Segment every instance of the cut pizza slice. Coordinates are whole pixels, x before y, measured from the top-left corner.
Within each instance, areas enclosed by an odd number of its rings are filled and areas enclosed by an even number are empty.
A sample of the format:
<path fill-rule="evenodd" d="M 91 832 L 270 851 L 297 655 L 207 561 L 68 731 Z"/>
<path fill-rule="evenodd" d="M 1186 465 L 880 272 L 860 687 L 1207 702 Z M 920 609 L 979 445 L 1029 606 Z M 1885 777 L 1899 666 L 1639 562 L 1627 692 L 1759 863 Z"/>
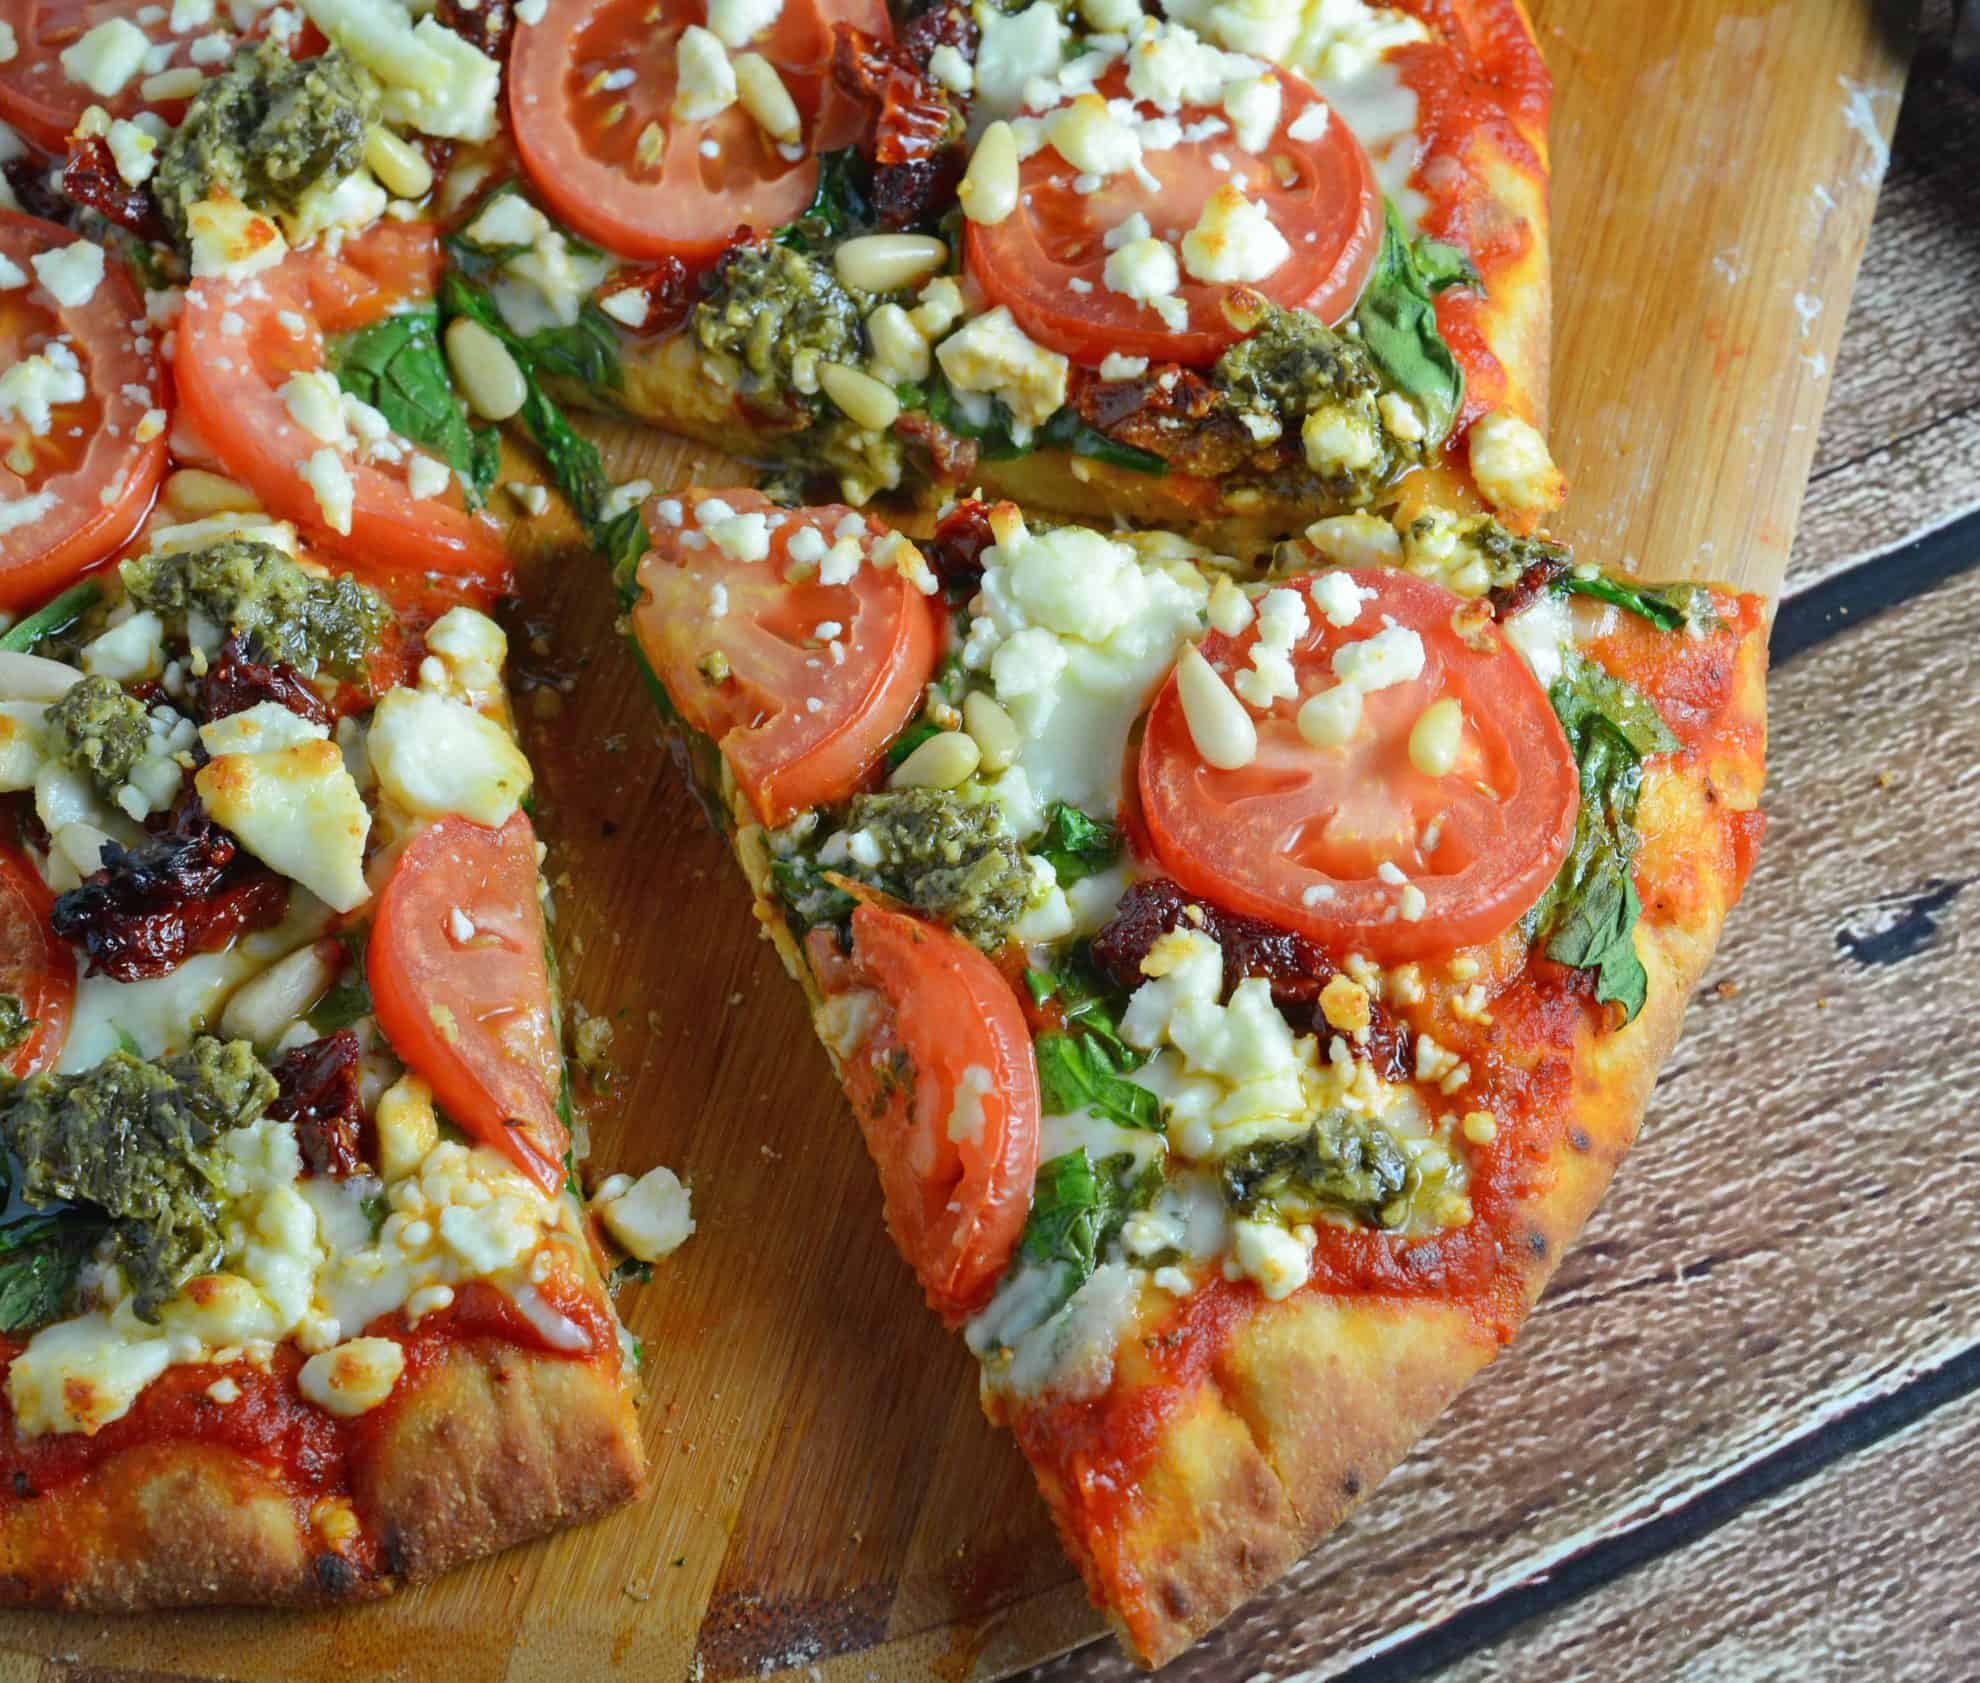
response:
<path fill-rule="evenodd" d="M 1517 0 L 1438 6 L 1172 4 L 1159 16 L 1132 4 L 932 4 L 894 26 L 879 4 L 742 7 L 664 0 L 657 30 L 638 7 L 554 0 L 541 20 L 515 29 L 507 90 L 521 172 L 478 164 L 485 187 L 449 236 L 444 306 L 493 332 L 549 403 L 597 406 L 669 427 L 771 466 L 793 487 L 824 481 L 849 502 L 980 487 L 1038 509 L 1159 525 L 1253 558 L 1319 516 L 1372 508 L 1487 507 L 1525 531 L 1559 505 L 1563 484 L 1544 443 L 1549 289 L 1546 216 L 1548 76 Z M 537 402 L 522 417 L 556 460 L 555 414 Z M 603 488 L 565 471 L 573 503 L 592 518 Z"/>
<path fill-rule="evenodd" d="M 1365 515 L 1318 522 L 1268 584 L 1183 539 L 1030 524 L 1012 505 L 954 504 L 921 546 L 844 507 L 781 509 L 750 490 L 694 491 L 654 501 L 630 621 L 708 799 L 727 817 L 763 923 L 801 986 L 879 1170 L 886 1224 L 933 1307 L 979 1358 L 984 1407 L 1015 1432 L 1089 1589 L 1137 1658 L 1160 1664 L 1287 1568 L 1381 1478 L 1464 1381 L 1509 1339 L 1632 1141 L 1658 1066 L 1754 857 L 1763 751 L 1763 604 L 1716 589 L 1640 587 L 1480 517 L 1446 517 L 1405 568 L 1398 534 Z"/>
<path fill-rule="evenodd" d="M 121 562 L 0 635 L 0 1125 L 9 1193 L 0 1242 L 0 1598 L 102 1610 L 204 1602 L 335 1602 L 373 1595 L 626 1502 L 646 1477 L 633 1406 L 633 1353 L 601 1280 L 602 1248 L 574 1191 L 568 1106 L 527 763 L 514 741 L 503 679 L 505 634 L 475 608 L 401 612 L 374 586 L 320 566 L 289 524 L 247 511 L 188 522 L 162 512 Z M 608 1231 L 655 1257 L 688 1230 L 684 1192 L 658 1171 L 603 1212 Z"/>

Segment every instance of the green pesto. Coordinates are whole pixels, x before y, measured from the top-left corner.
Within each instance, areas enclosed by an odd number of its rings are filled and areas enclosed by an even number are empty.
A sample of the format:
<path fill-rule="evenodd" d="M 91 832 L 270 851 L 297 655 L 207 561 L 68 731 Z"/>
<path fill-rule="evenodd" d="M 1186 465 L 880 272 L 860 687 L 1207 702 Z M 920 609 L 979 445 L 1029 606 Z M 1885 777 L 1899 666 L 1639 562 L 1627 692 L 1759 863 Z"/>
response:
<path fill-rule="evenodd" d="M 787 246 L 772 243 L 734 248 L 715 269 L 713 292 L 694 310 L 690 328 L 703 351 L 733 362 L 742 395 L 758 406 L 782 411 L 794 418 L 812 413 L 818 364 L 829 361 L 856 366 L 863 360 L 862 320 L 872 301 L 840 284 L 828 261 L 811 258 Z"/>
<path fill-rule="evenodd" d="M 1550 562 L 1570 563 L 1572 554 L 1566 547 L 1537 536 L 1523 536 L 1509 531 L 1494 517 L 1485 513 L 1459 517 L 1435 511 L 1419 516 L 1410 527 L 1411 540 L 1421 543 L 1432 540 L 1441 524 L 1449 523 L 1455 548 L 1475 556 L 1486 565 L 1493 589 L 1509 588 L 1533 565 Z"/>
<path fill-rule="evenodd" d="M 277 1083 L 246 1042 L 200 1036 L 185 1051 L 150 1062 L 120 1050 L 80 1075 L 35 1075 L 0 1100 L 0 1136 L 15 1164 L 17 1193 L 30 1208 L 81 1202 L 108 1214 L 107 1255 L 124 1269 L 139 1315 L 149 1321 L 189 1277 L 215 1268 L 223 1254 L 219 1215 L 219 1139 L 224 1132 L 256 1121 L 277 1093 Z"/>
<path fill-rule="evenodd" d="M 914 789 L 904 792 L 855 796 L 846 819 L 848 828 L 872 836 L 882 856 L 873 880 L 923 913 L 951 927 L 984 950 L 998 949 L 1027 905 L 1032 879 L 1019 844 L 1006 828 L 1000 808 L 992 801 L 968 802 L 949 790 Z"/>
<path fill-rule="evenodd" d="M 202 549 L 126 561 L 119 570 L 133 600 L 176 623 L 193 610 L 242 639 L 265 659 L 287 663 L 310 677 L 324 671 L 346 678 L 358 677 L 392 615 L 381 597 L 349 576 L 312 576 L 282 550 L 256 540 L 229 538 Z"/>
<path fill-rule="evenodd" d="M 337 181 L 358 167 L 370 113 L 368 98 L 343 50 L 334 46 L 317 57 L 294 61 L 275 43 L 266 41 L 238 54 L 224 71 L 207 81 L 191 103 L 183 121 L 164 146 L 151 184 L 160 212 L 183 243 L 190 206 L 222 189 L 260 212 L 294 211 L 312 187 Z"/>
<path fill-rule="evenodd" d="M 1253 1145 L 1226 1159 L 1220 1172 L 1226 1200 L 1240 1216 L 1294 1223 L 1309 1222 L 1329 1214 L 1346 1214 L 1368 1225 L 1399 1227 L 1408 1217 L 1411 1200 L 1421 1181 L 1420 1171 L 1394 1135 L 1376 1123 L 1337 1110 L 1324 1113 L 1304 1135 Z"/>
<path fill-rule="evenodd" d="M 85 775 L 108 798 L 112 798 L 144 755 L 151 735 L 146 708 L 112 679 L 95 675 L 83 678 L 46 710 L 45 727 L 51 756 Z"/>
<path fill-rule="evenodd" d="M 28 1015 L 24 1002 L 16 995 L 0 992 L 0 1054 L 8 1053 L 25 1044 L 36 1025 L 36 1020 Z"/>

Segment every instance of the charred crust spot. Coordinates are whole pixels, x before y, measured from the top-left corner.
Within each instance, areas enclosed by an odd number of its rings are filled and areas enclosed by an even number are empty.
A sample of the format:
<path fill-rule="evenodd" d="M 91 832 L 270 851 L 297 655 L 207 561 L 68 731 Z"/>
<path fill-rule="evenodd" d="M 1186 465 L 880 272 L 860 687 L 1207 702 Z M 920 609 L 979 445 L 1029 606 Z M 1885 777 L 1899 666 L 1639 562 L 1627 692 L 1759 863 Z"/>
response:
<path fill-rule="evenodd" d="M 1179 1622 L 1186 1622 L 1193 1613 L 1194 1603 L 1185 1584 L 1178 1579 L 1166 1578 L 1158 1586 L 1157 1593 L 1164 1612 L 1171 1618 Z"/>
<path fill-rule="evenodd" d="M 1579 1126 L 1574 1126 L 1569 1133 L 1569 1143 L 1574 1150 L 1585 1153 L 1592 1149 L 1592 1141 L 1587 1131 Z"/>
<path fill-rule="evenodd" d="M 16 1468 L 11 1474 L 11 1492 L 15 1498 L 23 1501 L 37 1499 L 40 1492 L 24 1470 Z"/>
<path fill-rule="evenodd" d="M 1362 1492 L 1363 1484 L 1361 1477 L 1356 1471 L 1350 1469 L 1341 1477 L 1341 1488 L 1344 1495 L 1350 1498 L 1358 1498 Z"/>
<path fill-rule="evenodd" d="M 1535 1229 L 1526 1236 L 1526 1246 L 1536 1260 L 1543 1260 L 1548 1256 L 1549 1246 L 1545 1235 Z"/>
<path fill-rule="evenodd" d="M 325 1553 L 315 1556 L 312 1566 L 316 1580 L 326 1595 L 336 1600 L 346 1597 L 355 1591 L 359 1582 L 359 1571 L 350 1561 L 335 1553 Z"/>

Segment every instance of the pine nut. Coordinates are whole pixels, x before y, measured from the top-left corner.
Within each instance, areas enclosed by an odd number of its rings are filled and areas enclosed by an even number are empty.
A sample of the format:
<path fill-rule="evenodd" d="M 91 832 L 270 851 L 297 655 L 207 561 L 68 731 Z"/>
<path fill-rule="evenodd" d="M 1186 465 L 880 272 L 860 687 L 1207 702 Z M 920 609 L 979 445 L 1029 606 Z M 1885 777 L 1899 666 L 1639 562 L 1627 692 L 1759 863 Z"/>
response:
<path fill-rule="evenodd" d="M 225 513 L 258 513 L 260 506 L 252 491 L 234 481 L 202 469 L 185 468 L 174 472 L 166 482 L 163 494 L 165 503 L 173 513 L 195 519 Z"/>
<path fill-rule="evenodd" d="M 1296 724 L 1302 738 L 1311 746 L 1322 748 L 1340 747 L 1351 739 L 1360 723 L 1362 708 L 1361 691 L 1352 684 L 1340 683 L 1309 697 L 1297 711 Z"/>
<path fill-rule="evenodd" d="M 1338 565 L 1350 567 L 1370 567 L 1399 564 L 1402 558 L 1401 540 L 1393 525 L 1373 515 L 1357 513 L 1321 519 L 1306 528 L 1305 536 L 1323 558 Z"/>
<path fill-rule="evenodd" d="M 1016 762 L 1022 750 L 1022 737 L 1005 708 L 987 691 L 972 691 L 965 698 L 962 710 L 965 729 L 979 747 L 981 768 L 992 774 L 1000 773 Z"/>
<path fill-rule="evenodd" d="M 324 995 L 336 978 L 335 943 L 319 942 L 298 949 L 239 987 L 228 999 L 220 1018 L 221 1031 L 227 1038 L 247 1039 L 258 1046 L 269 1046 Z"/>
<path fill-rule="evenodd" d="M 205 79 L 199 70 L 189 65 L 166 70 L 148 77 L 140 83 L 139 90 L 142 99 L 149 103 L 193 98 L 199 91 Z"/>
<path fill-rule="evenodd" d="M 433 170 L 423 154 L 387 127 L 375 124 L 365 133 L 364 160 L 380 183 L 395 197 L 410 200 L 422 199 L 433 185 Z"/>
<path fill-rule="evenodd" d="M 916 748 L 892 773 L 888 784 L 893 789 L 926 788 L 949 789 L 959 785 L 978 769 L 981 757 L 977 742 L 961 731 L 946 731 L 933 736 Z"/>
<path fill-rule="evenodd" d="M 862 371 L 835 363 L 820 363 L 819 383 L 826 396 L 858 426 L 874 432 L 886 431 L 900 414 L 900 401 L 891 389 Z"/>
<path fill-rule="evenodd" d="M 958 199 L 968 219 L 983 225 L 995 225 L 1008 217 L 1017 207 L 1019 192 L 1019 162 L 1015 135 L 1006 121 L 993 122 L 980 137 L 958 191 Z"/>
<path fill-rule="evenodd" d="M 76 668 L 61 662 L 22 652 L 0 651 L 0 702 L 49 703 L 58 700 L 84 676 Z"/>
<path fill-rule="evenodd" d="M 1251 763 L 1257 754 L 1257 730 L 1248 712 L 1194 644 L 1185 650 L 1177 666 L 1178 691 L 1193 744 L 1206 763 L 1218 769 L 1235 770 Z"/>
<path fill-rule="evenodd" d="M 872 347 L 871 370 L 884 383 L 898 384 L 919 382 L 928 376 L 931 366 L 930 347 L 906 311 L 899 304 L 887 303 L 878 307 L 866 319 L 867 336 Z"/>
<path fill-rule="evenodd" d="M 471 317 L 457 317 L 447 328 L 445 343 L 449 366 L 471 407 L 487 421 L 503 421 L 519 413 L 527 396 L 526 383 L 512 356 L 497 337 Z"/>
<path fill-rule="evenodd" d="M 775 141 L 795 144 L 801 137 L 801 116 L 776 68 L 759 53 L 745 52 L 735 56 L 732 62 L 740 102 L 750 117 Z"/>
<path fill-rule="evenodd" d="M 945 241 L 932 236 L 901 234 L 875 234 L 848 239 L 835 248 L 834 261 L 839 279 L 849 287 L 875 293 L 891 292 L 914 286 L 942 271 L 948 263 L 949 249 Z"/>
<path fill-rule="evenodd" d="M 1441 777 L 1450 774 L 1455 768 L 1461 748 L 1464 721 L 1461 704 L 1453 697 L 1445 697 L 1428 706 L 1414 723 L 1409 739 L 1409 755 L 1414 768 L 1426 776 Z"/>

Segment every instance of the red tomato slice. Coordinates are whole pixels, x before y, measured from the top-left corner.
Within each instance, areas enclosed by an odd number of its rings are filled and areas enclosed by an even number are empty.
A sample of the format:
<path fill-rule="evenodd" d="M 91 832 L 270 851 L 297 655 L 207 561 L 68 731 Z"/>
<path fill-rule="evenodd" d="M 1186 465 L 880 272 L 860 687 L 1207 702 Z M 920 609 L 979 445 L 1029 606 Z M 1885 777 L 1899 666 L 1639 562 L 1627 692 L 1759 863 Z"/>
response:
<path fill-rule="evenodd" d="M 776 825 L 810 807 L 846 798 L 862 784 L 918 709 L 937 660 L 941 635 L 938 607 L 897 570 L 880 568 L 869 556 L 882 530 L 841 505 L 782 511 L 754 490 L 699 490 L 683 497 L 686 525 L 673 525 L 648 506 L 656 548 L 642 560 L 638 577 L 645 595 L 632 615 L 639 646 L 687 724 L 718 742 L 751 806 L 764 824 Z M 847 584 L 821 585 L 814 562 L 794 574 L 790 543 L 807 530 L 829 545 L 841 520 L 861 521 L 868 555 Z M 740 516 L 760 514 L 773 523 L 766 558 L 736 561 L 698 530 L 696 510 L 717 498 Z M 727 667 L 719 681 L 709 677 L 711 659 Z"/>
<path fill-rule="evenodd" d="M 1027 1218 L 1039 1157 L 1041 1103 L 1035 1061 L 1022 1009 L 1009 985 L 986 956 L 956 934 L 901 913 L 864 903 L 853 912 L 851 983 L 878 992 L 887 1010 L 839 1071 L 882 1181 L 886 1224 L 903 1256 L 915 1270 L 931 1306 L 952 1325 L 982 1306 L 1015 1250 Z"/>
<path fill-rule="evenodd" d="M 52 897 L 30 861 L 15 848 L 0 846 L 0 993 L 18 999 L 35 1026 L 24 1043 L 9 1052 L 0 1052 L 0 1072 L 20 1079 L 53 1066 L 65 1043 L 76 989 L 76 965 L 73 951 L 51 929 Z"/>
<path fill-rule="evenodd" d="M 1021 163 L 1019 207 L 997 225 L 967 222 L 966 265 L 993 302 L 1004 304 L 1031 338 L 1084 364 L 1096 364 L 1110 353 L 1205 366 L 1240 336 L 1222 307 L 1233 286 L 1193 281 L 1181 259 L 1181 243 L 1218 189 L 1235 183 L 1248 201 L 1262 205 L 1292 251 L 1276 269 L 1249 286 L 1274 303 L 1337 322 L 1357 302 L 1381 243 L 1381 204 L 1369 160 L 1345 122 L 1332 114 L 1317 139 L 1295 140 L 1286 131 L 1322 100 L 1301 78 L 1274 70 L 1282 91 L 1279 126 L 1258 155 L 1237 147 L 1227 125 L 1216 134 L 1143 153 L 1143 166 L 1158 182 L 1152 189 L 1132 171 L 1108 176 L 1093 193 L 1077 191 L 1088 179 L 1048 144 Z M 1187 325 L 1171 329 L 1153 308 L 1105 285 L 1106 235 L 1136 211 L 1144 215 L 1154 236 L 1169 241 L 1181 275 L 1174 295 L 1188 306 Z M 1095 91 L 1111 100 L 1127 97 L 1127 72 L 1118 65 L 1099 80 Z M 1210 107 L 1186 107 L 1176 116 L 1184 129 L 1224 115 Z M 1142 116 L 1157 115 L 1153 106 L 1136 105 Z"/>
<path fill-rule="evenodd" d="M 520 810 L 498 831 L 453 816 L 431 824 L 406 844 L 380 897 L 365 960 L 378 1023 L 393 1050 L 432 1088 L 444 1114 L 475 1138 L 503 1152 L 548 1195 L 563 1185 L 568 1132 L 557 1111 L 563 1066 L 553 1024 L 534 830 Z M 465 942 L 456 938 L 457 917 L 466 917 L 474 931 Z"/>
<path fill-rule="evenodd" d="M 1571 842 L 1578 806 L 1576 765 L 1543 688 L 1491 622 L 1467 611 L 1462 635 L 1452 621 L 1465 604 L 1443 586 L 1391 569 L 1348 572 L 1359 588 L 1371 592 L 1353 625 L 1336 629 L 1312 600 L 1311 579 L 1286 582 L 1308 596 L 1310 626 L 1292 653 L 1301 693 L 1257 719 L 1258 751 L 1252 763 L 1233 771 L 1211 768 L 1196 749 L 1172 675 L 1151 709 L 1137 777 L 1143 814 L 1159 861 L 1189 892 L 1313 937 L 1331 948 L 1396 963 L 1488 940 L 1518 920 L 1553 880 Z M 1365 693 L 1358 727 L 1342 747 L 1315 748 L 1302 737 L 1294 721 L 1301 700 L 1334 684 L 1333 653 L 1391 626 L 1416 631 L 1424 649 L 1421 676 Z M 1409 736 L 1427 707 L 1448 696 L 1460 702 L 1464 725 L 1451 772 L 1431 777 L 1412 761 Z M 1238 639 L 1212 633 L 1201 645 L 1206 660 L 1230 674 L 1247 665 L 1256 624 Z M 1404 917 L 1404 885 L 1377 874 L 1390 864 L 1424 896 L 1418 917 Z"/>
<path fill-rule="evenodd" d="M 518 151 L 534 186 L 564 223 L 595 244 L 624 257 L 711 261 L 731 243 L 739 227 L 766 231 L 802 215 L 817 189 L 817 154 L 850 144 L 862 119 L 831 85 L 833 24 L 843 22 L 891 42 L 892 30 L 883 0 L 787 0 L 771 26 L 748 45 L 775 65 L 803 120 L 802 144 L 782 152 L 738 103 L 705 120 L 675 118 L 678 43 L 686 27 L 706 22 L 699 0 L 552 0 L 543 20 L 517 31 L 508 74 L 510 111 Z M 643 162 L 637 152 L 651 124 L 665 135 L 658 158 Z"/>
<path fill-rule="evenodd" d="M 187 101 L 146 102 L 140 87 L 152 71 L 140 70 L 113 96 L 104 99 L 67 75 L 58 55 L 98 25 L 118 19 L 136 23 L 143 0 L 0 0 L 0 20 L 12 26 L 18 51 L 0 70 L 0 119 L 23 131 L 36 145 L 59 156 L 65 149 L 67 137 L 89 105 L 101 105 L 113 116 L 127 117 L 149 108 L 176 125 Z M 147 32 L 156 45 L 171 47 L 170 69 L 189 64 L 188 49 L 204 30 L 174 36 L 162 28 Z"/>
<path fill-rule="evenodd" d="M 440 266 L 436 232 L 431 226 L 384 223 L 346 241 L 336 256 L 320 247 L 292 253 L 274 268 L 236 286 L 210 277 L 190 287 L 179 329 L 175 363 L 186 420 L 232 476 L 249 486 L 266 510 L 306 531 L 312 544 L 361 576 L 378 580 L 438 573 L 503 588 L 511 571 L 501 528 L 488 513 L 470 514 L 457 481 L 440 497 L 416 500 L 409 490 L 403 465 L 363 461 L 343 452 L 355 493 L 349 534 L 334 532 L 299 469 L 323 444 L 296 424 L 279 392 L 290 375 L 324 367 L 326 334 L 364 325 L 400 302 L 429 296 Z"/>
<path fill-rule="evenodd" d="M 6 369 L 60 341 L 77 360 L 87 387 L 81 400 L 52 405 L 46 430 L 37 436 L 20 415 L 0 415 L 0 608 L 17 609 L 48 596 L 125 543 L 143 519 L 166 467 L 167 447 L 162 422 L 140 443 L 140 425 L 148 411 L 165 409 L 163 374 L 145 335 L 143 304 L 122 266 L 111 260 L 89 300 L 78 306 L 62 306 L 32 278 L 31 258 L 76 243 L 77 236 L 60 227 L 16 213 L 0 211 L 0 255 L 29 276 L 29 285 L 0 290 L 0 369 Z M 24 507 L 43 511 L 15 525 Z"/>

